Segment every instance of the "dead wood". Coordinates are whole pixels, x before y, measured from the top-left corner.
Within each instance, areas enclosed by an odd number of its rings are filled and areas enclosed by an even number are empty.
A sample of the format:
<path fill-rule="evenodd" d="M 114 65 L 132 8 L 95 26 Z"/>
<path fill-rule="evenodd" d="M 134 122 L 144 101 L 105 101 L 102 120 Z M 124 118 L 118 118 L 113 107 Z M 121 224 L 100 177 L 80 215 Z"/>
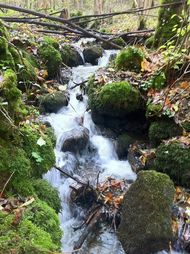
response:
<path fill-rule="evenodd" d="M 80 32 L 84 34 L 85 36 L 94 38 L 98 40 L 99 41 L 107 42 L 107 40 L 103 38 L 96 34 L 90 32 L 83 28 L 82 28 L 74 23 L 73 23 L 69 20 L 53 16 L 41 13 L 31 10 L 23 8 L 16 6 L 5 4 L 0 3 L 0 8 L 10 9 L 16 11 L 26 13 L 43 18 L 51 20 L 57 22 L 64 23 L 72 28 L 73 28 Z M 116 48 L 120 49 L 123 48 L 111 42 L 108 42 L 109 45 Z"/>

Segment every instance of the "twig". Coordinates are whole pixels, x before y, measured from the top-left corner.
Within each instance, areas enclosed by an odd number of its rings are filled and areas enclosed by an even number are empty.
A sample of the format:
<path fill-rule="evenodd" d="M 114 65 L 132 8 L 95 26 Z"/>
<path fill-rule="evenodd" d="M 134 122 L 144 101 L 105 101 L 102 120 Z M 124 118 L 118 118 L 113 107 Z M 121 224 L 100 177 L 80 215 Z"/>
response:
<path fill-rule="evenodd" d="M 14 170 L 6 182 L 3 188 L 3 189 L 0 194 L 0 198 L 1 198 L 4 192 L 6 187 L 10 181 L 15 172 L 15 170 Z"/>

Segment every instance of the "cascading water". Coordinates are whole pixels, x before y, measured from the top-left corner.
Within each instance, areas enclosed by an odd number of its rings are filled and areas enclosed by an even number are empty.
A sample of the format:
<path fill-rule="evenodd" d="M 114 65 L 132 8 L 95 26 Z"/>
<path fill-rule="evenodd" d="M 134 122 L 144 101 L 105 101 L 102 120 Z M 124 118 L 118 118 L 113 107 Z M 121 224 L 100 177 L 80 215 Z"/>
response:
<path fill-rule="evenodd" d="M 113 50 L 107 50 L 99 61 L 98 66 L 84 65 L 72 69 L 72 77 L 68 85 L 70 96 L 70 101 L 68 106 L 62 108 L 57 114 L 51 114 L 44 119 L 49 122 L 53 128 L 57 139 L 55 150 L 56 158 L 56 165 L 59 167 L 66 167 L 70 174 L 76 174 L 84 178 L 92 180 L 100 170 L 101 173 L 100 180 L 104 180 L 108 176 L 113 176 L 120 179 L 125 178 L 129 180 L 136 180 L 136 174 L 132 171 L 128 161 L 122 161 L 118 160 L 112 140 L 102 136 L 100 131 L 94 124 L 91 118 L 91 114 L 86 111 L 88 97 L 85 94 L 82 102 L 76 99 L 76 94 L 80 92 L 80 88 L 69 89 L 76 83 L 79 83 L 85 80 L 99 69 L 107 65 L 111 55 L 117 52 Z M 62 249 L 69 252 L 73 250 L 74 242 L 77 241 L 81 234 L 81 230 L 74 231 L 72 227 L 74 225 L 78 225 L 82 216 L 83 211 L 79 209 L 73 215 L 73 211 L 71 211 L 69 203 L 70 190 L 69 185 L 73 184 L 73 180 L 63 176 L 55 169 L 51 169 L 44 177 L 54 186 L 58 188 L 62 203 L 62 211 L 60 214 L 61 226 L 63 230 Z M 81 253 L 96 254 L 96 253 L 107 254 L 123 254 L 125 253 L 122 248 L 119 241 L 114 233 L 105 228 L 100 232 L 99 232 L 97 237 L 93 237 L 86 243 L 84 245 Z M 64 136 L 67 132 L 79 127 L 81 123 L 80 119 L 83 119 L 83 125 L 89 130 L 90 138 L 90 142 L 93 147 L 92 151 L 87 150 L 81 155 L 76 156 L 71 153 L 64 153 L 61 151 L 62 143 Z"/>

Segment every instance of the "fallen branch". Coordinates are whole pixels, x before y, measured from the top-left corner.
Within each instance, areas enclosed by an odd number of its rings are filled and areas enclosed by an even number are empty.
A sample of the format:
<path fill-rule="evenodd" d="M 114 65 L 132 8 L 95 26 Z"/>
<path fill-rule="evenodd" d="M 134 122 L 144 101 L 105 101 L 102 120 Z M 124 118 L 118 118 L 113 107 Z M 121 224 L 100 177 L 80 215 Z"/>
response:
<path fill-rule="evenodd" d="M 64 170 L 56 166 L 54 166 L 54 168 L 61 172 L 63 174 L 72 179 L 76 182 L 81 185 L 88 185 L 88 183 L 84 182 L 83 182 L 77 178 L 64 171 Z"/>
<path fill-rule="evenodd" d="M 88 31 L 73 23 L 69 20 L 61 18 L 48 15 L 31 10 L 15 6 L 11 5 L 5 4 L 0 3 L 0 8 L 10 9 L 16 11 L 26 13 L 43 18 L 51 20 L 57 22 L 64 23 L 73 28 L 79 31 L 85 35 L 85 36 L 94 38 L 100 41 L 106 42 L 108 41 L 99 36 Z M 107 42 L 110 44 L 110 46 L 120 49 L 123 48 L 111 42 Z"/>

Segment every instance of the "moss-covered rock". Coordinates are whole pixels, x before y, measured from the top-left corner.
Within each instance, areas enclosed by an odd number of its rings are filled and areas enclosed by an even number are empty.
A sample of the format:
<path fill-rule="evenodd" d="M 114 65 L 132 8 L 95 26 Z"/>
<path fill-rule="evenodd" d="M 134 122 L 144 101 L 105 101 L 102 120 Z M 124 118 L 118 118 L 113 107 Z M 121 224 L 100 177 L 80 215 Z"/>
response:
<path fill-rule="evenodd" d="M 173 201 L 175 191 L 173 183 L 166 174 L 158 173 L 155 171 L 141 171 L 138 175 L 136 182 L 132 184 L 132 185 L 125 195 L 124 200 L 122 214 L 122 222 L 118 231 L 119 238 L 126 253 L 131 254 L 137 254 L 141 253 L 146 254 L 155 253 L 164 250 L 169 250 L 169 242 L 173 239 L 171 220 L 171 208 Z"/>
<path fill-rule="evenodd" d="M 180 14 L 182 13 L 183 7 L 182 2 L 181 4 L 168 6 L 167 8 L 165 7 L 160 8 L 160 9 L 157 28 L 154 37 L 154 42 L 153 44 L 155 47 L 163 45 L 165 43 L 171 39 L 175 41 L 177 38 L 176 34 L 176 30 L 174 30 L 174 25 L 176 29 L 177 28 L 180 28 L 181 24 L 180 19 Z M 161 3 L 161 4 L 165 4 L 172 3 L 170 4 L 177 2 L 174 0 L 162 0 Z"/>
<path fill-rule="evenodd" d="M 43 41 L 45 44 L 53 46 L 55 49 L 59 50 L 59 43 L 55 38 L 47 36 L 46 35 L 43 39 Z"/>
<path fill-rule="evenodd" d="M 143 51 L 139 48 L 130 46 L 125 49 L 121 50 L 121 51 L 117 56 L 115 62 L 115 66 L 116 64 L 117 69 L 122 70 L 127 70 L 139 72 L 141 69 L 141 63 L 143 60 L 145 56 Z"/>
<path fill-rule="evenodd" d="M 1 253 L 13 254 L 24 254 L 28 253 L 33 254 L 44 254 L 48 252 L 55 251 L 59 251 L 60 247 L 59 245 L 54 244 L 49 233 L 45 232 L 44 230 L 39 227 L 35 225 L 30 221 L 26 219 L 21 220 L 21 222 L 17 226 L 13 226 L 14 216 L 0 211 L 0 225 L 1 223 L 0 232 L 0 239 Z"/>
<path fill-rule="evenodd" d="M 180 143 L 176 141 L 177 142 L 172 142 L 168 144 L 161 144 L 158 148 L 156 152 L 156 157 L 155 164 L 154 166 L 156 170 L 165 173 L 167 173 L 176 184 L 184 186 L 189 187 L 190 181 L 189 169 L 190 161 L 190 148 L 185 146 L 185 145 Z"/>
<path fill-rule="evenodd" d="M 181 127 L 176 124 L 175 123 L 173 120 L 166 119 L 164 120 L 165 119 L 161 120 L 151 123 L 149 130 L 149 135 L 150 143 L 154 146 L 156 147 L 157 146 L 162 142 L 162 140 L 168 139 L 172 137 L 181 135 L 183 131 Z"/>
<path fill-rule="evenodd" d="M 31 204 L 29 208 L 25 211 L 24 216 L 24 218 L 32 222 L 35 226 L 39 227 L 46 232 L 51 236 L 52 242 L 58 246 L 60 246 L 60 242 L 62 233 L 60 228 L 59 227 L 59 221 L 58 216 L 55 212 L 55 210 L 48 206 L 47 203 L 40 200 L 37 200 Z"/>
<path fill-rule="evenodd" d="M 126 46 L 126 44 L 124 40 L 120 37 L 118 38 L 116 38 L 111 41 L 113 43 L 119 46 L 124 47 Z M 105 42 L 103 42 L 102 47 L 107 50 L 108 49 L 119 49 L 115 47 L 110 45 L 111 44 L 109 44 Z"/>
<path fill-rule="evenodd" d="M 83 60 L 81 56 L 77 50 L 73 47 L 69 45 L 63 45 L 61 49 L 61 54 L 63 63 L 70 67 L 75 67 L 79 65 L 82 65 L 83 64 Z"/>
<path fill-rule="evenodd" d="M 59 72 L 59 71 L 62 61 L 61 53 L 56 49 L 52 46 L 45 43 L 40 46 L 38 50 L 39 55 L 43 61 L 48 71 L 49 77 L 52 78 L 56 76 Z"/>
<path fill-rule="evenodd" d="M 42 112 L 51 113 L 55 113 L 63 107 L 68 105 L 68 97 L 65 92 L 59 91 L 58 91 L 54 93 L 41 96 L 40 101 L 40 107 Z"/>
<path fill-rule="evenodd" d="M 1 37 L 5 37 L 7 40 L 9 38 L 9 34 L 7 30 L 2 21 L 0 21 L 0 35 Z"/>
<path fill-rule="evenodd" d="M 103 52 L 103 48 L 99 46 L 91 46 L 89 47 L 84 49 L 83 53 L 85 61 L 88 63 L 91 63 L 92 65 L 96 65 L 98 64 L 98 60 L 101 56 L 102 58 Z"/>
<path fill-rule="evenodd" d="M 126 158 L 128 153 L 128 150 L 131 144 L 133 144 L 135 141 L 135 139 L 129 135 L 127 134 L 129 133 L 123 133 L 125 134 L 121 134 L 118 138 L 117 142 L 117 146 L 116 151 L 119 158 L 120 159 Z"/>
<path fill-rule="evenodd" d="M 92 79 L 89 83 L 89 102 L 90 108 L 94 111 L 96 111 L 102 114 L 115 117 L 123 117 L 133 112 L 140 110 L 142 106 L 142 100 L 139 91 L 127 82 L 109 83 L 101 87 L 97 88 L 95 86 L 93 82 L 93 80 Z"/>
<path fill-rule="evenodd" d="M 31 173 L 33 177 L 41 177 L 45 173 L 54 165 L 55 161 L 55 156 L 52 142 L 51 137 L 48 137 L 48 127 L 47 130 L 47 134 L 45 133 L 40 133 L 37 126 L 35 129 L 35 126 L 25 125 L 20 130 L 23 136 L 22 139 L 22 146 L 27 155 L 30 160 L 31 165 L 32 169 L 32 173 Z"/>
<path fill-rule="evenodd" d="M 43 201 L 44 201 L 58 213 L 60 211 L 61 207 L 61 202 L 58 193 L 57 189 L 56 189 L 49 184 L 46 180 L 40 179 L 35 179 L 32 184 L 35 191 L 35 192 L 39 198 L 40 199 Z"/>

